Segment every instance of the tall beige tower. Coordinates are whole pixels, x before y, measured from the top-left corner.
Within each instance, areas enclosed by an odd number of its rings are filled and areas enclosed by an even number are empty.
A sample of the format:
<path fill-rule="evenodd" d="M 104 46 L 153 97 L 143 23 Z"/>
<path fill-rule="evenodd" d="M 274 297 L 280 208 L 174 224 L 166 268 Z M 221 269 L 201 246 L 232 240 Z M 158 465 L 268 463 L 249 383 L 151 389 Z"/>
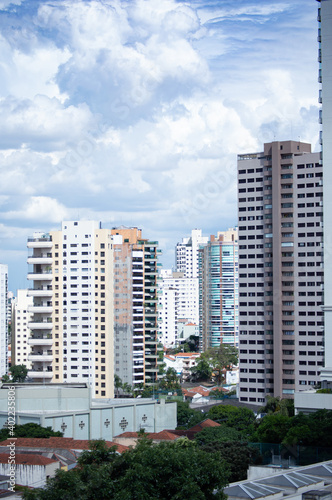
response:
<path fill-rule="evenodd" d="M 85 382 L 92 387 L 94 397 L 114 397 L 114 337 L 113 314 L 113 252 L 111 230 L 102 229 L 97 222 L 85 221 L 69 221 L 62 223 L 62 231 L 53 231 L 48 234 L 36 233 L 28 241 L 28 248 L 32 250 L 27 262 L 32 266 L 27 278 L 33 283 L 27 294 L 33 297 L 33 305 L 28 309 L 34 314 L 30 324 L 31 334 L 29 341 L 31 352 L 29 358 L 32 364 L 29 375 L 34 381 L 46 383 L 56 382 L 73 383 Z"/>
<path fill-rule="evenodd" d="M 261 405 L 269 395 L 293 399 L 295 391 L 318 384 L 323 364 L 323 314 L 321 308 L 323 297 L 323 286 L 322 171 L 320 153 L 312 153 L 310 144 L 291 141 L 266 143 L 262 153 L 238 155 L 238 208 L 239 230 L 239 353 L 240 375 L 240 401 Z"/>

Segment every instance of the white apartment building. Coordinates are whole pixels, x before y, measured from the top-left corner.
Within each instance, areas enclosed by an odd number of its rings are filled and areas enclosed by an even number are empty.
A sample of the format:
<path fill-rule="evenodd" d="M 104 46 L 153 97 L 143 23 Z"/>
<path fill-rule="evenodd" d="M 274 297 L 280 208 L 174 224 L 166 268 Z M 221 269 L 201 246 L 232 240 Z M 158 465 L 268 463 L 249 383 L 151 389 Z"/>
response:
<path fill-rule="evenodd" d="M 204 245 L 208 243 L 209 239 L 210 238 L 202 236 L 202 230 L 198 229 L 194 229 L 191 233 L 191 236 L 183 238 L 181 243 L 176 244 L 176 260 L 175 264 L 177 272 L 183 273 L 184 277 L 189 278 L 198 278 L 199 273 L 198 268 L 198 252 L 200 245 Z"/>
<path fill-rule="evenodd" d="M 323 363 L 323 318 L 321 308 L 323 297 L 322 169 L 320 153 L 312 153 L 310 144 L 292 141 L 266 143 L 262 153 L 238 155 L 238 207 L 239 229 L 239 356 L 240 378 L 239 401 L 262 405 L 267 395 L 293 398 L 295 392 L 318 383 Z"/>
<path fill-rule="evenodd" d="M 161 281 L 159 287 L 160 292 L 159 297 L 159 309 L 158 313 L 159 321 L 158 340 L 166 346 L 175 346 L 179 340 L 179 322 L 182 326 L 183 321 L 198 325 L 199 319 L 198 288 L 198 278 L 188 278 L 184 277 L 183 273 L 173 272 L 170 270 L 163 270 L 161 273 Z"/>
<path fill-rule="evenodd" d="M 91 387 L 94 397 L 114 397 L 114 348 L 113 315 L 113 255 L 111 230 L 102 229 L 96 221 L 69 221 L 62 223 L 62 229 L 48 234 L 36 233 L 28 241 L 28 248 L 32 250 L 27 262 L 32 266 L 27 278 L 33 283 L 27 294 L 33 298 L 33 305 L 28 309 L 34 314 L 30 324 L 31 334 L 29 341 L 31 347 L 30 359 L 32 366 L 28 376 L 37 382 L 57 382 L 72 383 L 85 382 Z"/>
<path fill-rule="evenodd" d="M 0 376 L 6 374 L 8 370 L 8 333 L 7 310 L 7 305 L 8 283 L 8 266 L 4 264 L 0 264 Z"/>
<path fill-rule="evenodd" d="M 11 359 L 12 365 L 25 365 L 29 370 L 31 369 L 30 352 L 30 330 L 28 326 L 32 319 L 33 313 L 30 311 L 33 306 L 33 299 L 31 295 L 28 295 L 28 290 L 24 289 L 17 290 L 17 296 L 12 301 L 12 314 L 11 354 Z"/>

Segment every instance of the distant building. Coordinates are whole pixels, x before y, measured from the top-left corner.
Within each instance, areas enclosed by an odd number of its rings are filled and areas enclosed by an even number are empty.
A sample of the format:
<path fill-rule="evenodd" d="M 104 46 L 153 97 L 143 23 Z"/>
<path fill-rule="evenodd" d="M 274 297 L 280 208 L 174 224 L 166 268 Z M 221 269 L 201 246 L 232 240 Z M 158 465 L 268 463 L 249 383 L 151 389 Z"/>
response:
<path fill-rule="evenodd" d="M 173 346 L 178 345 L 179 341 L 184 339 L 183 334 L 183 323 L 187 324 L 190 323 L 198 324 L 199 320 L 198 287 L 198 278 L 186 278 L 183 273 L 169 271 L 164 269 L 161 273 L 161 279 L 159 285 L 159 293 L 158 298 L 159 306 L 158 315 L 159 321 L 158 338 L 161 343 L 166 346 Z"/>
<path fill-rule="evenodd" d="M 30 352 L 30 330 L 28 326 L 32 319 L 33 313 L 30 311 L 33 306 L 33 299 L 31 295 L 28 295 L 28 290 L 24 289 L 19 289 L 17 292 L 17 297 L 13 298 L 12 303 L 12 310 L 11 341 L 11 357 L 12 365 L 24 365 L 29 369 L 31 369 Z"/>
<path fill-rule="evenodd" d="M 191 236 L 183 238 L 181 243 L 176 244 L 176 260 L 175 264 L 177 272 L 183 273 L 184 277 L 189 278 L 198 278 L 199 271 L 198 270 L 198 252 L 200 245 L 208 244 L 209 238 L 202 236 L 202 230 L 198 229 L 194 229 L 191 233 Z"/>
<path fill-rule="evenodd" d="M 177 374 L 183 381 L 188 379 L 191 375 L 191 368 L 195 366 L 200 355 L 199 353 L 179 353 L 172 355 L 164 355 L 164 363 L 166 364 L 166 368 L 173 368 Z"/>
<path fill-rule="evenodd" d="M 200 349 L 204 351 L 211 347 L 216 347 L 221 344 L 238 345 L 238 236 L 237 229 L 231 229 L 224 232 L 218 232 L 217 237 L 211 236 L 210 241 L 199 248 L 199 300 L 200 322 L 199 328 L 200 342 Z"/>
<path fill-rule="evenodd" d="M 0 264 L 0 377 L 7 373 L 8 369 L 8 329 L 7 312 L 8 304 L 7 306 L 8 288 L 8 266 L 4 264 Z"/>

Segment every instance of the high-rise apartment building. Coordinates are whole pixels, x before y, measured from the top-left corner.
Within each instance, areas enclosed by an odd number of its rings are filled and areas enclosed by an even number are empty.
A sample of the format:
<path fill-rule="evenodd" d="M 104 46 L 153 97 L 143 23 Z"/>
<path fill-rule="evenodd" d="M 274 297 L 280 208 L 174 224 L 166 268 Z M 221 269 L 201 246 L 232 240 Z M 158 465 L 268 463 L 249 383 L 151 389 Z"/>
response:
<path fill-rule="evenodd" d="M 4 264 L 0 264 L 0 376 L 6 374 L 8 370 L 8 333 L 7 310 L 7 305 L 8 283 L 8 266 Z"/>
<path fill-rule="evenodd" d="M 11 331 L 11 359 L 12 365 L 19 365 L 24 364 L 29 369 L 31 369 L 30 352 L 30 330 L 28 326 L 32 319 L 32 312 L 29 312 L 33 306 L 33 299 L 26 289 L 18 289 L 16 297 L 12 299 L 12 311 L 11 318 L 12 316 Z"/>
<path fill-rule="evenodd" d="M 325 350 L 325 365 L 321 372 L 322 386 L 332 388 L 332 199 L 331 195 L 332 185 L 332 0 L 319 0 L 318 18 L 319 26 L 318 36 L 319 48 L 318 60 L 319 62 L 319 80 L 321 87 L 319 100 L 322 104 L 321 114 L 322 132 L 322 153 L 324 177 L 323 193 L 324 213 L 324 294 Z"/>
<path fill-rule="evenodd" d="M 184 277 L 191 278 L 198 278 L 199 271 L 198 268 L 198 252 L 200 245 L 207 244 L 210 238 L 202 236 L 202 231 L 199 229 L 195 229 L 191 231 L 191 236 L 183 238 L 181 243 L 176 244 L 176 271 L 183 273 Z"/>
<path fill-rule="evenodd" d="M 159 309 L 158 313 L 160 321 L 158 337 L 160 342 L 167 346 L 173 346 L 177 345 L 179 340 L 183 341 L 183 337 L 179 335 L 179 328 L 183 333 L 183 323 L 192 323 L 198 326 L 199 320 L 198 293 L 198 278 L 186 278 L 182 273 L 169 270 L 163 270 L 161 274 L 161 279 L 159 287 Z"/>
<path fill-rule="evenodd" d="M 32 252 L 27 261 L 33 267 L 27 278 L 33 282 L 27 294 L 33 297 L 33 305 L 28 309 L 34 314 L 30 324 L 31 334 L 29 341 L 31 352 L 29 356 L 32 366 L 29 375 L 36 382 L 86 382 L 91 386 L 95 397 L 114 397 L 114 338 L 113 315 L 113 252 L 111 230 L 102 229 L 97 222 L 87 221 L 71 222 L 62 222 L 62 231 L 53 231 L 48 234 L 36 233 L 27 243 Z"/>
<path fill-rule="evenodd" d="M 321 309 L 323 290 L 322 244 L 323 240 L 322 219 L 322 167 L 319 153 L 312 153 L 310 144 L 291 141 L 266 143 L 262 153 L 238 155 L 238 207 L 239 231 L 239 329 L 240 401 L 262 405 L 267 395 L 292 398 L 295 391 L 317 384 L 323 363 L 323 318 Z"/>
<path fill-rule="evenodd" d="M 158 378 L 159 364 L 157 346 L 157 332 L 158 328 L 157 311 L 157 285 L 158 265 L 157 261 L 159 252 L 158 242 L 143 239 L 141 229 L 122 227 L 111 229 L 114 252 L 114 309 L 115 317 L 114 321 L 115 343 L 115 373 L 125 382 L 134 386 L 143 383 L 147 385 L 155 383 Z"/>
<path fill-rule="evenodd" d="M 210 241 L 199 249 L 199 300 L 200 322 L 199 326 L 200 338 L 200 347 L 202 352 L 211 347 L 216 347 L 221 344 L 238 345 L 238 233 L 236 229 L 231 229 L 224 232 L 218 232 L 217 237 L 211 236 Z"/>

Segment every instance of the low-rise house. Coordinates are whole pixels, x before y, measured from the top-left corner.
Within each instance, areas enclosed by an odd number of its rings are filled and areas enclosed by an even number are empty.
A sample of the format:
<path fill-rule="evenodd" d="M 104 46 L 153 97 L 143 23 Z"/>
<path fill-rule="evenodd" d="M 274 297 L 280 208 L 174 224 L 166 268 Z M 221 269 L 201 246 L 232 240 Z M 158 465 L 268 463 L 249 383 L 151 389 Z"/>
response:
<path fill-rule="evenodd" d="M 179 377 L 183 380 L 189 379 L 191 375 L 191 368 L 195 366 L 198 358 L 200 357 L 200 353 L 185 353 L 181 352 L 173 355 L 164 355 L 164 362 L 166 365 L 166 369 L 170 367 L 174 369 Z"/>
<path fill-rule="evenodd" d="M 54 477 L 56 472 L 61 466 L 60 461 L 46 457 L 40 454 L 29 454 L 15 453 L 15 483 L 21 485 L 28 486 L 36 488 L 45 486 L 47 478 Z M 0 453 L 0 475 L 10 475 L 11 464 L 9 462 L 9 453 Z"/>
<path fill-rule="evenodd" d="M 137 441 L 141 436 L 141 434 L 136 432 L 125 432 L 115 437 L 114 438 L 114 442 L 120 446 L 123 445 L 127 447 L 136 445 Z M 180 436 L 176 435 L 174 431 L 169 431 L 165 430 L 157 433 L 149 433 L 144 435 L 148 438 L 152 440 L 155 444 L 163 441 L 173 441 L 179 439 Z"/>
<path fill-rule="evenodd" d="M 214 391 L 222 391 L 226 396 L 230 389 L 222 388 L 218 386 L 210 387 L 206 387 L 201 385 L 196 387 L 185 389 L 184 387 L 182 390 L 183 396 L 184 394 L 185 401 L 190 401 L 188 402 L 193 403 L 202 404 L 210 402 L 211 393 Z"/>

